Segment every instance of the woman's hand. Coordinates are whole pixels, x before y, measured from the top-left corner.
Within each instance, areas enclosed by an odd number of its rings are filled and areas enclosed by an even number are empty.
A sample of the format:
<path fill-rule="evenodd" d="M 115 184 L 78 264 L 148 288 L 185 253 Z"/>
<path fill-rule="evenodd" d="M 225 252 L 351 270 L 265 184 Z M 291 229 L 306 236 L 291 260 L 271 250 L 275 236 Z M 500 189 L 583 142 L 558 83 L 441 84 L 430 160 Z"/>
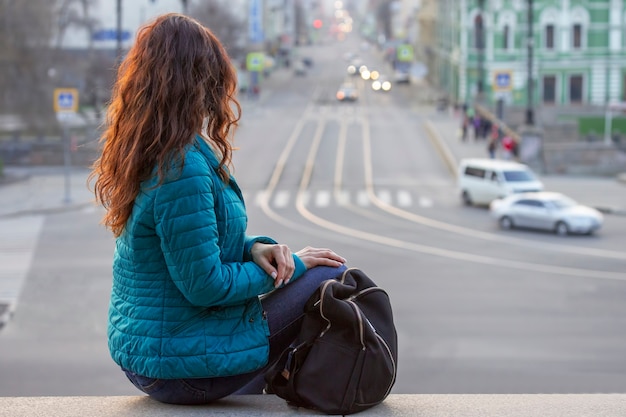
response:
<path fill-rule="evenodd" d="M 280 244 L 266 244 L 258 242 L 252 246 L 251 250 L 252 260 L 274 279 L 275 288 L 280 287 L 283 283 L 287 284 L 291 278 L 295 270 L 295 265 L 293 259 L 291 250 L 286 245 Z M 339 267 L 347 261 L 330 249 L 308 247 L 308 246 L 295 253 L 309 270 L 316 266 L 324 266 Z"/>
<path fill-rule="evenodd" d="M 308 246 L 295 253 L 303 262 L 307 269 L 307 270 L 317 266 L 323 265 L 324 266 L 338 267 L 346 262 L 346 259 L 340 256 L 330 249 L 320 248 L 314 248 Z"/>
<path fill-rule="evenodd" d="M 269 275 L 274 279 L 274 284 L 276 288 L 280 287 L 284 282 L 287 283 L 291 278 L 295 270 L 295 264 L 293 259 L 291 250 L 286 245 L 280 244 L 267 244 L 256 242 L 251 249 L 252 260 L 264 270 Z"/>

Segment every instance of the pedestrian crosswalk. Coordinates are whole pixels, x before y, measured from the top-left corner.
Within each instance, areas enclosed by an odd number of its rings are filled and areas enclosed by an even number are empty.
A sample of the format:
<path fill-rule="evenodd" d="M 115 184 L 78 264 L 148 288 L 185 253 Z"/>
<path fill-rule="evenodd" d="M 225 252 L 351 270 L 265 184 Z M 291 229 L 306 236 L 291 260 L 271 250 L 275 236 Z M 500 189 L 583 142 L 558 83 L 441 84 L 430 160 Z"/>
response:
<path fill-rule="evenodd" d="M 277 190 L 268 196 L 267 192 L 263 190 L 254 192 L 248 191 L 243 191 L 245 202 L 251 202 L 256 206 L 260 206 L 266 203 L 273 208 L 281 209 L 296 205 L 296 199 L 306 206 L 318 208 L 327 208 L 353 205 L 361 207 L 366 207 L 374 205 L 372 196 L 365 189 L 357 190 L 342 190 L 338 192 L 328 189 L 308 190 L 300 193 L 293 190 Z M 401 189 L 397 190 L 381 189 L 375 191 L 375 198 L 384 204 L 401 208 L 417 207 L 422 208 L 432 208 L 435 204 L 435 199 L 431 196 L 420 195 L 410 190 Z"/>

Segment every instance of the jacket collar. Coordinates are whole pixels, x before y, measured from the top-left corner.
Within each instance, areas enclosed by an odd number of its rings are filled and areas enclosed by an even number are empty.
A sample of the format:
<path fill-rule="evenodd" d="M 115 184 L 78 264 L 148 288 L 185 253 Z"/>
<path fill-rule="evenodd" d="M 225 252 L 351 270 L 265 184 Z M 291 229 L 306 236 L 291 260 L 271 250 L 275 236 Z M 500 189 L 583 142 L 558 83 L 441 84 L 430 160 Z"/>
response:
<path fill-rule="evenodd" d="M 219 176 L 219 162 L 215 153 L 211 147 L 203 137 L 199 135 L 196 135 L 195 140 L 195 147 L 206 157 L 214 172 Z M 229 175 L 230 178 L 229 183 L 230 187 L 235 191 L 243 203 L 243 195 L 235 179 L 232 175 Z"/>
<path fill-rule="evenodd" d="M 219 166 L 219 162 L 216 155 L 214 151 L 207 142 L 204 138 L 199 135 L 196 135 L 194 144 L 197 149 L 206 157 L 212 167 L 216 170 Z"/>

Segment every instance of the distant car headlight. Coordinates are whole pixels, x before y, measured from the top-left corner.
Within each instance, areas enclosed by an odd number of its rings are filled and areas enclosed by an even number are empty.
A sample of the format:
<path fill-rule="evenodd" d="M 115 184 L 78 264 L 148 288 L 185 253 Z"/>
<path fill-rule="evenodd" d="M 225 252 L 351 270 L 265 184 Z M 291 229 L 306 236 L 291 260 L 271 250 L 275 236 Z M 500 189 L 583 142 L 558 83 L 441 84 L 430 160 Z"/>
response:
<path fill-rule="evenodd" d="M 363 70 L 365 71 L 361 71 L 361 77 L 363 80 L 367 80 L 371 78 L 370 77 L 371 74 L 369 70 Z"/>
<path fill-rule="evenodd" d="M 357 69 L 356 68 L 354 65 L 349 65 L 347 69 L 348 74 L 352 75 L 356 74 Z"/>
<path fill-rule="evenodd" d="M 345 93 L 342 91 L 338 91 L 336 95 L 336 98 L 341 101 L 342 100 L 345 98 Z"/>
<path fill-rule="evenodd" d="M 391 82 L 387 81 L 384 81 L 382 84 L 382 89 L 385 91 L 389 91 L 391 88 Z"/>
<path fill-rule="evenodd" d="M 376 91 L 380 90 L 382 87 L 382 85 L 380 81 L 376 80 L 377 81 L 373 81 L 372 85 L 372 89 Z"/>
<path fill-rule="evenodd" d="M 374 70 L 370 72 L 370 79 L 375 80 L 377 80 L 378 79 L 380 75 L 378 71 Z"/>

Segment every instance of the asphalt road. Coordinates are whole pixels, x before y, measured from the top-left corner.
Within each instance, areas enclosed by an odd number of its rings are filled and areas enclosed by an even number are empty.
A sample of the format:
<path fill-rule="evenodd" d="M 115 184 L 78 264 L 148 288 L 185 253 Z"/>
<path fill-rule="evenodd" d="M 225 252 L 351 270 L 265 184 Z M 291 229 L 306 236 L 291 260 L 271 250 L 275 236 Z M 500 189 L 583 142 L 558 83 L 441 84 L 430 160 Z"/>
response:
<path fill-rule="evenodd" d="M 345 76 L 346 62 L 336 58 L 344 52 L 360 48 L 355 39 L 341 44 L 302 48 L 301 54 L 313 57 L 314 65 L 304 77 L 281 73 L 260 101 L 244 101 L 244 117 L 236 137 L 235 172 L 248 204 L 250 234 L 267 234 L 297 250 L 306 245 L 331 247 L 367 273 L 391 294 L 399 337 L 399 374 L 393 393 L 546 393 L 623 392 L 626 385 L 626 334 L 626 254 L 623 243 L 626 232 L 626 217 L 607 217 L 606 230 L 596 236 L 563 238 L 546 233 L 501 233 L 485 210 L 460 206 L 453 178 L 428 138 L 424 123 L 432 114 L 414 107 L 400 85 L 387 94 L 371 91 L 368 82 L 355 78 L 361 96 L 356 103 L 338 103 L 333 95 Z M 106 313 L 113 240 L 99 225 L 99 209 L 45 215 L 14 319 L 0 333 L 0 395 L 130 395 L 138 393 L 109 358 L 106 343 Z M 366 63 L 385 69 L 376 51 L 360 51 Z"/>

